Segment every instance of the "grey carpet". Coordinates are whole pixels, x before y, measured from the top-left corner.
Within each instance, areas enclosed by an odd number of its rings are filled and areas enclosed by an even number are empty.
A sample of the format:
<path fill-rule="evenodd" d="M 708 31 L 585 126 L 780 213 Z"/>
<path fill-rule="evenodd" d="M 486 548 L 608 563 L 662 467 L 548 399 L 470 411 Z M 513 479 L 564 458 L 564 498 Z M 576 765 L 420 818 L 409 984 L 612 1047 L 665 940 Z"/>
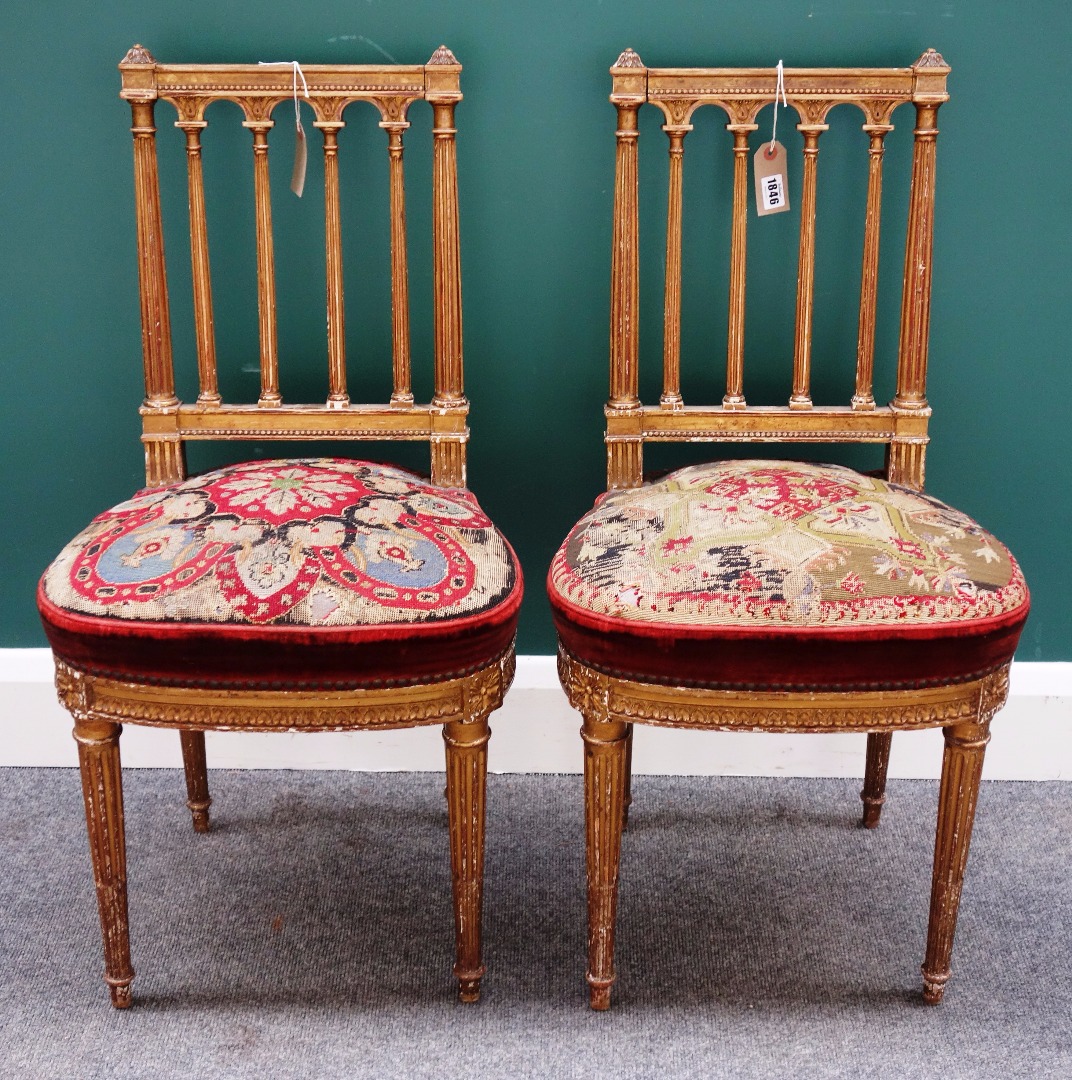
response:
<path fill-rule="evenodd" d="M 13 1078 L 418 1077 L 1072 1077 L 1072 784 L 984 784 L 947 1000 L 936 1010 L 920 1004 L 918 967 L 923 951 L 936 784 L 894 781 L 881 828 L 873 834 L 856 829 L 858 783 L 844 781 L 640 778 L 624 852 L 619 927 L 619 976 L 612 1012 L 594 1015 L 585 1008 L 582 803 L 579 777 L 492 776 L 489 783 L 484 998 L 476 1007 L 456 1004 L 450 972 L 453 945 L 442 775 L 212 772 L 214 832 L 201 838 L 190 830 L 179 772 L 128 771 L 126 782 L 135 1008 L 119 1014 L 108 1006 L 77 775 L 72 769 L 0 771 L 0 1075 Z"/>

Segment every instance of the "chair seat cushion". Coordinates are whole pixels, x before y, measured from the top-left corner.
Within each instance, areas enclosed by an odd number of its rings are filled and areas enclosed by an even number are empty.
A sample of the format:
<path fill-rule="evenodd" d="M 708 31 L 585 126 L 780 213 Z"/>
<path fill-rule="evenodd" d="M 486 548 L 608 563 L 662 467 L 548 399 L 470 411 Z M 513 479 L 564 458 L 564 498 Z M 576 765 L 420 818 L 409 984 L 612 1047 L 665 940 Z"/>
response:
<path fill-rule="evenodd" d="M 523 585 L 516 555 L 467 490 L 437 488 L 406 470 L 362 461 L 317 458 L 253 462 L 226 467 L 159 488 L 147 489 L 99 515 L 63 549 L 41 579 L 37 601 L 56 656 L 90 673 L 185 685 L 329 687 L 403 684 L 455 677 L 491 663 L 511 645 Z"/>
<path fill-rule="evenodd" d="M 964 514 L 927 495 L 838 466 L 791 462 L 744 460 L 691 466 L 639 488 L 607 492 L 573 529 L 554 558 L 547 583 L 561 643 L 577 659 L 610 674 L 649 681 L 740 689 L 899 688 L 968 680 L 1010 660 L 1028 612 L 1030 598 L 1019 566 L 1005 547 Z"/>

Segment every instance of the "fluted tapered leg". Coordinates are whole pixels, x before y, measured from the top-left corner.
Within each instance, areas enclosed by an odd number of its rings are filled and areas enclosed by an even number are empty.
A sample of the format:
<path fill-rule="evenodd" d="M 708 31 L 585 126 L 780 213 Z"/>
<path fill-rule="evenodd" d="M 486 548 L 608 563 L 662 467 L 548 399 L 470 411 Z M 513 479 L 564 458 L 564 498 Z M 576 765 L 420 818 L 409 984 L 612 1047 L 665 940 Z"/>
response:
<path fill-rule="evenodd" d="M 627 783 L 627 762 L 630 726 L 623 721 L 601 721 L 585 715 L 581 733 L 584 745 L 588 918 L 588 963 L 589 1005 L 595 1010 L 609 1009 L 611 987 L 615 978 L 613 955 L 621 841 L 624 818 L 624 802 Z"/>
<path fill-rule="evenodd" d="M 105 981 L 109 985 L 112 1004 L 117 1008 L 128 1008 L 131 1003 L 131 985 L 134 975 L 130 960 L 124 822 L 119 743 L 122 725 L 104 721 L 80 720 L 75 724 L 74 737 L 78 744 L 89 843 L 94 873 L 103 941 L 105 964 Z"/>
<path fill-rule="evenodd" d="M 207 767 L 204 732 L 182 730 L 180 734 L 188 798 L 187 805 L 191 812 L 195 832 L 207 833 L 210 827 L 209 810 L 212 801 L 208 790 Z"/>
<path fill-rule="evenodd" d="M 447 794 L 456 936 L 456 961 L 454 973 L 459 982 L 459 999 L 464 1002 L 476 1002 L 480 995 L 480 981 L 486 970 L 481 959 L 481 939 L 487 751 L 490 729 L 486 719 L 469 722 L 456 721 L 444 725 L 443 733 L 446 745 Z"/>
<path fill-rule="evenodd" d="M 933 1005 L 940 1002 L 951 973 L 950 960 L 986 745 L 989 740 L 989 720 L 961 723 L 944 728 L 945 745 L 940 791 L 930 912 L 926 956 L 922 967 L 925 1001 Z"/>
<path fill-rule="evenodd" d="M 882 807 L 885 801 L 885 790 L 892 738 L 892 732 L 881 732 L 867 734 L 867 744 L 864 786 L 860 793 L 863 804 L 862 826 L 869 829 L 876 828 L 879 823 Z"/>
<path fill-rule="evenodd" d="M 623 830 L 628 827 L 629 810 L 632 802 L 631 790 L 632 786 L 632 758 L 633 736 L 633 724 L 627 724 L 626 747 L 625 780 L 625 788 L 623 800 Z"/>

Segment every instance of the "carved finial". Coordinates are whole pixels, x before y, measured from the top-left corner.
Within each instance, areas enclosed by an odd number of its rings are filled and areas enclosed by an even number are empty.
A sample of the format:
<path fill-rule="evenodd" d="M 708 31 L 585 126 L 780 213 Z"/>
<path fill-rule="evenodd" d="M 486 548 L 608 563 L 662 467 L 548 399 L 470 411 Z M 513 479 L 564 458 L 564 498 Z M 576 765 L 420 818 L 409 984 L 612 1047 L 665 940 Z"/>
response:
<path fill-rule="evenodd" d="M 613 66 L 619 68 L 640 68 L 644 67 L 643 62 L 637 53 L 631 48 L 627 48 L 620 55 Z"/>
<path fill-rule="evenodd" d="M 151 54 L 146 48 L 139 44 L 135 44 L 127 53 L 120 64 L 140 64 L 151 65 L 156 64 L 155 58 Z"/>
<path fill-rule="evenodd" d="M 922 55 L 913 67 L 918 68 L 948 68 L 949 66 L 945 61 L 941 54 L 932 48 L 928 48 Z"/>
<path fill-rule="evenodd" d="M 439 66 L 452 65 L 457 66 L 459 63 L 452 51 L 444 45 L 441 45 L 433 54 L 429 60 L 427 66 Z"/>

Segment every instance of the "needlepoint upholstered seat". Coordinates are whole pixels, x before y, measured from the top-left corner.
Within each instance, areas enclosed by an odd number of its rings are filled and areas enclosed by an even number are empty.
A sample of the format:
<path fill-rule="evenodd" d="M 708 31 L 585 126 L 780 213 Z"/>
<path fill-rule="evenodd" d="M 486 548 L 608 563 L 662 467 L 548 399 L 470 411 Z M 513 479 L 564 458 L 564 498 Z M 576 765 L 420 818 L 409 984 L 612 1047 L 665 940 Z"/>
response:
<path fill-rule="evenodd" d="M 74 715 L 111 998 L 118 1008 L 132 1003 L 119 736 L 125 722 L 180 728 L 190 807 L 198 832 L 209 827 L 205 730 L 377 730 L 441 723 L 445 743 L 459 997 L 476 1001 L 480 988 L 484 805 L 489 713 L 500 705 L 513 674 L 515 631 L 523 583 L 516 557 L 466 486 L 467 402 L 463 392 L 454 109 L 460 98 L 460 65 L 444 46 L 421 66 L 305 66 L 301 73 L 323 142 L 327 308 L 327 393 L 320 404 L 288 404 L 281 396 L 267 140 L 276 106 L 290 108 L 298 74 L 288 66 L 159 64 L 138 45 L 121 62 L 122 95 L 132 106 L 146 398 L 142 408 L 147 487 L 99 515 L 64 548 L 42 577 L 37 601 L 56 658 L 59 697 Z M 219 394 L 201 138 L 210 103 L 236 101 L 252 134 L 261 387 L 256 403 L 227 405 Z M 392 398 L 383 404 L 355 405 L 347 394 L 339 135 L 361 101 L 385 131 L 390 188 L 390 309 L 381 315 L 392 330 Z M 181 403 L 175 393 L 154 123 L 157 100 L 173 105 L 186 140 L 194 316 L 199 393 L 196 403 Z M 428 404 L 415 403 L 411 387 L 407 250 L 402 143 L 410 107 L 421 101 L 433 110 L 432 153 L 434 396 Z M 399 467 L 334 455 L 246 461 L 187 477 L 184 445 L 190 439 L 427 441 L 432 449 L 430 479 Z"/>
<path fill-rule="evenodd" d="M 785 406 L 754 406 L 745 400 L 743 380 L 750 137 L 760 110 L 775 100 L 776 72 L 769 69 L 651 69 L 628 49 L 611 69 L 618 124 L 611 296 L 611 397 L 606 409 L 609 489 L 574 527 L 553 559 L 547 585 L 559 638 L 559 668 L 564 688 L 584 717 L 589 918 L 588 980 L 593 1008 L 609 1007 L 621 839 L 630 800 L 632 725 L 636 722 L 698 729 L 868 733 L 863 824 L 878 825 L 893 730 L 942 726 L 945 742 L 928 939 L 923 971 L 925 1000 L 938 1003 L 949 977 L 952 942 L 990 718 L 1006 699 L 1009 665 L 1030 606 L 1023 575 L 1008 549 L 971 518 L 922 491 L 929 408 L 925 393 L 931 274 L 936 114 L 946 95 L 947 64 L 933 49 L 904 69 L 786 69 L 787 104 L 797 112 L 803 147 L 799 199 L 800 233 L 790 399 Z M 697 109 L 714 105 L 726 114 L 732 142 L 728 336 L 725 397 L 715 406 L 686 403 L 681 377 L 683 152 Z M 838 309 L 857 312 L 856 391 L 844 406 L 813 403 L 810 382 L 815 290 L 817 159 L 830 110 L 843 102 L 862 110 L 867 186 L 859 305 L 838 296 Z M 657 405 L 643 405 L 639 395 L 638 112 L 649 102 L 661 109 L 670 150 L 665 273 L 663 392 Z M 911 104 L 915 120 L 895 397 L 888 407 L 876 406 L 873 389 L 884 141 L 901 104 Z M 645 481 L 642 456 L 646 442 L 871 442 L 886 444 L 886 467 L 879 476 L 832 464 L 748 458 L 693 465 Z"/>

